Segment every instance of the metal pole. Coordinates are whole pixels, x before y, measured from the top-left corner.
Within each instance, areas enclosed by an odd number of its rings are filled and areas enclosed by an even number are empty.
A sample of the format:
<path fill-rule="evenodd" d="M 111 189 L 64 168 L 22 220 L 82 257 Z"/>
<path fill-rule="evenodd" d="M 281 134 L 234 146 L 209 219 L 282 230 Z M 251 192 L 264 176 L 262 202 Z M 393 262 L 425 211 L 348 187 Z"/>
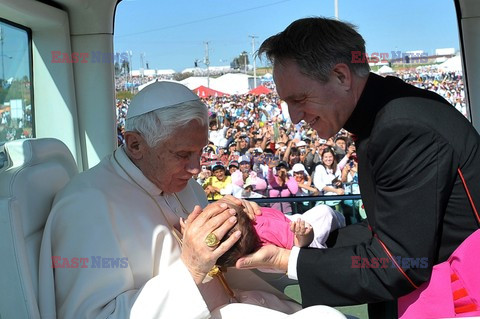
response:
<path fill-rule="evenodd" d="M 258 37 L 253 35 L 249 35 L 250 38 L 251 36 L 252 42 L 252 50 L 253 68 L 254 84 L 254 88 L 258 87 L 257 86 L 256 75 L 256 66 L 255 49 L 255 38 L 259 38 Z"/>
<path fill-rule="evenodd" d="M 338 4 L 338 0 L 334 0 L 335 12 L 335 16 L 336 20 L 339 20 Z"/>
<path fill-rule="evenodd" d="M 129 59 L 129 69 L 130 85 L 130 90 L 132 94 L 133 92 L 133 84 L 132 67 L 132 50 L 128 51 Z"/>
<path fill-rule="evenodd" d="M 144 73 L 144 53 L 140 53 L 141 66 L 140 69 L 141 74 L 140 74 L 143 81 Z"/>
<path fill-rule="evenodd" d="M 209 66 L 210 62 L 209 61 L 209 46 L 208 48 L 209 42 L 207 42 L 209 41 L 205 42 L 205 64 L 207 68 L 207 87 L 210 88 L 210 83 Z"/>
<path fill-rule="evenodd" d="M 247 55 L 245 51 L 244 58 L 244 73 L 247 74 Z"/>

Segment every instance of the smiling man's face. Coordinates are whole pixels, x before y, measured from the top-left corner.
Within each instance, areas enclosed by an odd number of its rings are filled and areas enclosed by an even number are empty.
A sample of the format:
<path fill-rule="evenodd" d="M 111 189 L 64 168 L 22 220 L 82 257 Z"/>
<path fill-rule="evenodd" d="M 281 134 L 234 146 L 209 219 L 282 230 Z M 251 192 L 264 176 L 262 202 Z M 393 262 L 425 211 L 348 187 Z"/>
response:
<path fill-rule="evenodd" d="M 355 104 L 350 102 L 348 88 L 342 83 L 341 75 L 332 70 L 329 81 L 325 83 L 313 79 L 303 74 L 295 61 L 291 59 L 287 59 L 275 63 L 273 73 L 277 91 L 281 99 L 287 103 L 290 116 L 293 122 L 297 123 L 303 120 L 316 130 L 319 136 L 323 138 L 328 138 L 335 135 L 344 125 L 353 111 Z"/>

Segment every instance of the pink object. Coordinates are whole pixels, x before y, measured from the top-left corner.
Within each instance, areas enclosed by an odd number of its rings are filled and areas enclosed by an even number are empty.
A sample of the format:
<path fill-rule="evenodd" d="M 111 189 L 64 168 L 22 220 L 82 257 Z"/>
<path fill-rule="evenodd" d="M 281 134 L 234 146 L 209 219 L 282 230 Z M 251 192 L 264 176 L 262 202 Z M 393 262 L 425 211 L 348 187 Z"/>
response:
<path fill-rule="evenodd" d="M 477 270 L 480 263 L 480 230 L 477 230 L 465 239 L 446 261 L 433 267 L 430 280 L 422 285 L 414 291 L 398 299 L 398 313 L 400 319 L 463 317 L 480 316 L 480 277 Z M 460 167 L 457 170 L 463 184 L 475 216 L 478 223 L 480 223 L 480 217 L 472 198 Z"/>
<path fill-rule="evenodd" d="M 480 230 L 477 230 L 466 239 L 453 253 L 448 260 L 433 267 L 432 275 L 429 281 L 423 284 L 416 290 L 398 299 L 398 310 L 399 318 L 404 319 L 459 317 L 480 316 L 480 274 L 478 270 L 480 263 Z"/>
<path fill-rule="evenodd" d="M 275 209 L 263 207 L 261 209 L 262 214 L 255 217 L 254 227 L 262 242 L 262 246 L 270 244 L 288 249 L 292 249 L 294 242 L 294 234 L 290 231 L 289 226 L 291 221 L 281 212 Z"/>

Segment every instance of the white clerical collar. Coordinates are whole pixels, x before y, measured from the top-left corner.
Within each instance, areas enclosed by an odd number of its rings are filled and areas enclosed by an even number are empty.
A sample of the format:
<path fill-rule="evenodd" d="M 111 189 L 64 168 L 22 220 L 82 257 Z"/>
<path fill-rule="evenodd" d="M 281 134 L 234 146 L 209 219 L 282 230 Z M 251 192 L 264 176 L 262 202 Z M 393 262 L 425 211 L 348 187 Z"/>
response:
<path fill-rule="evenodd" d="M 162 190 L 150 181 L 142 172 L 131 160 L 127 155 L 123 147 L 119 147 L 118 149 L 114 151 L 111 161 L 121 176 L 128 180 L 132 180 L 133 178 L 133 183 L 138 185 L 152 195 L 157 196 L 162 194 Z"/>

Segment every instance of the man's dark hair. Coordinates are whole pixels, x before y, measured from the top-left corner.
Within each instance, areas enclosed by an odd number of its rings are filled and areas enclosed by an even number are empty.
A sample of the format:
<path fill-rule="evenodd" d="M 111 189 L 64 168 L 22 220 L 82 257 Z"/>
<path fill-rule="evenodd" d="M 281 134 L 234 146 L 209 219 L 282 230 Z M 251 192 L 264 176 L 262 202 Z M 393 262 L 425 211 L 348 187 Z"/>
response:
<path fill-rule="evenodd" d="M 292 23 L 283 31 L 275 35 L 270 37 L 263 42 L 257 52 L 258 57 L 265 54 L 268 59 L 275 64 L 287 59 L 293 59 L 298 65 L 302 73 L 311 78 L 323 82 L 328 82 L 330 73 L 335 65 L 339 63 L 345 63 L 357 76 L 364 77 L 368 76 L 370 69 L 367 59 L 363 61 L 362 59 L 366 53 L 365 48 L 365 42 L 361 35 L 355 30 L 355 26 L 351 24 L 333 19 L 318 17 L 312 17 L 297 20 Z"/>
<path fill-rule="evenodd" d="M 236 209 L 237 224 L 222 238 L 222 242 L 228 238 L 232 234 L 239 229 L 242 233 L 240 238 L 229 250 L 219 257 L 216 264 L 221 267 L 231 267 L 235 266 L 236 262 L 239 258 L 252 253 L 259 248 L 261 243 L 258 235 L 253 225 L 253 222 L 244 211 L 243 207 L 229 203 L 230 208 Z"/>

